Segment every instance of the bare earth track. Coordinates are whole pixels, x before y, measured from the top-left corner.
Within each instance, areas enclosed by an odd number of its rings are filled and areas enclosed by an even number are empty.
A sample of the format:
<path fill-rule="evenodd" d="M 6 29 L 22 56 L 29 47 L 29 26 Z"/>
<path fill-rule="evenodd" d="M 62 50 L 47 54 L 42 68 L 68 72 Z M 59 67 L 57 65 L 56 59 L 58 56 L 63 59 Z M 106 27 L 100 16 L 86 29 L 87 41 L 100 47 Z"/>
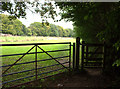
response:
<path fill-rule="evenodd" d="M 60 75 L 59 78 L 60 79 L 58 79 L 53 82 L 48 83 L 48 88 L 61 88 L 65 89 L 63 88 L 69 88 L 67 89 L 72 88 L 83 88 L 81 89 L 87 88 L 91 88 L 89 89 L 94 88 L 96 89 L 101 88 L 99 89 L 105 88 L 105 89 L 111 86 L 111 85 L 114 81 L 114 79 L 112 77 L 108 76 L 102 75 L 100 69 L 87 69 L 87 73 L 83 74 L 75 74 L 71 76 L 68 77 L 67 75 L 67 77 L 63 75 Z"/>

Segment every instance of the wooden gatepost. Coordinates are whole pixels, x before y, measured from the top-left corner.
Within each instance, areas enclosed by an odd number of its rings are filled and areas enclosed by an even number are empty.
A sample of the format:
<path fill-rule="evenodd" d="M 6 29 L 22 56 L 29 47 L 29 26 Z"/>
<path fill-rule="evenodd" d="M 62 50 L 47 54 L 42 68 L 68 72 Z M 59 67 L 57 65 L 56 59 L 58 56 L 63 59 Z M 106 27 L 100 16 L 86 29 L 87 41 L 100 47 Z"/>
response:
<path fill-rule="evenodd" d="M 76 71 L 79 71 L 79 64 L 80 60 L 79 62 L 80 54 L 80 38 L 78 36 L 76 39 Z"/>

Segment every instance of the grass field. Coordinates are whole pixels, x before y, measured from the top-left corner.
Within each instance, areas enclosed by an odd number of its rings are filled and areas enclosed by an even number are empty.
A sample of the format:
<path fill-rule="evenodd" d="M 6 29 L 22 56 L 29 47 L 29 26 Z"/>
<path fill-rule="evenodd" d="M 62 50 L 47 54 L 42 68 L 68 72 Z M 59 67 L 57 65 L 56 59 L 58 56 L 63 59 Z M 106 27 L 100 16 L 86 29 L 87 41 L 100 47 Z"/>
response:
<path fill-rule="evenodd" d="M 40 43 L 43 42 L 41 43 L 48 42 L 75 42 L 75 38 L 69 37 L 49 37 L 35 36 L 0 36 L 0 42 L 4 43 L 2 44 L 7 43 L 37 43 L 35 42 Z"/>
<path fill-rule="evenodd" d="M 13 37 L 1 37 L 0 38 L 2 38 L 2 44 L 9 44 L 13 43 L 11 44 L 28 43 L 48 43 L 55 42 L 53 43 L 62 42 L 75 42 L 75 39 L 73 38 L 69 38 L 53 37 L 15 37 L 11 36 Z M 24 53 L 28 51 L 32 46 L 10 46 L 6 47 L 2 47 L 2 54 L 0 55 L 15 54 Z M 35 63 L 31 63 L 27 64 L 17 65 L 14 66 L 10 69 L 5 74 L 16 72 L 27 70 L 30 70 L 35 68 Z M 3 82 L 6 81 L 22 78 L 28 76 L 34 75 L 35 74 L 35 70 L 27 72 L 11 75 L 3 77 Z M 65 49 L 69 49 L 69 45 L 67 44 L 68 45 L 58 44 L 56 45 L 40 45 L 40 47 L 46 51 L 59 50 Z M 8 65 L 13 64 L 16 60 L 22 56 L 23 55 L 18 55 L 20 56 L 14 56 L 2 57 L 2 66 L 4 65 Z M 51 65 L 55 64 L 59 64 L 56 61 L 52 60 L 47 60 L 49 61 L 45 61 L 39 62 L 37 63 L 38 67 L 42 67 Z M 35 61 L 35 54 L 29 54 L 31 55 L 27 55 L 18 62 L 18 63 L 22 63 L 26 62 Z M 57 57 L 68 56 L 69 54 L 69 52 L 67 51 L 64 51 L 60 52 L 50 52 L 49 54 L 53 56 L 54 58 Z M 6 87 L 13 85 L 15 85 L 21 83 L 27 82 L 31 80 L 33 80 L 36 78 L 34 77 L 29 77 L 31 78 L 23 79 L 19 81 L 8 83 L 7 82 Z M 38 70 L 38 74 L 40 73 L 49 71 L 55 69 L 60 68 L 63 66 L 59 65 L 58 66 L 46 68 Z M 44 53 L 41 53 L 37 55 L 38 57 L 37 61 L 38 60 L 47 59 L 50 59 L 50 57 Z M 40 76 L 39 77 L 39 78 L 53 74 L 59 73 L 57 72 L 53 72 L 51 73 L 44 74 Z M 61 60 L 67 60 L 68 62 L 68 58 L 63 58 L 61 59 L 57 59 L 58 61 Z M 4 71 L 7 68 L 9 67 L 5 67 L 1 69 Z M 34 49 L 30 51 L 33 52 L 35 52 L 35 47 Z M 40 48 L 39 50 L 38 48 L 38 52 L 41 52 Z M 60 71 L 64 71 L 66 70 L 62 70 Z M 3 39 L 8 39 L 6 40 Z M 34 42 L 33 40 L 34 38 Z"/>

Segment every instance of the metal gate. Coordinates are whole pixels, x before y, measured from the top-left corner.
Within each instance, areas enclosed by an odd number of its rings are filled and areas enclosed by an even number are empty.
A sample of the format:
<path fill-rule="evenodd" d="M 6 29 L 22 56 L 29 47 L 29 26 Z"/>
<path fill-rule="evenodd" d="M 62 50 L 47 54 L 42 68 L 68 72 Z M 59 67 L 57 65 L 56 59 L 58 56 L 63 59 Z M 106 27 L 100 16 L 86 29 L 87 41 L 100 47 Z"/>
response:
<path fill-rule="evenodd" d="M 8 53 L 0 55 L 0 59 L 1 58 L 4 60 L 2 61 L 9 60 L 9 65 L 7 62 L 5 65 L 0 66 L 1 69 L 2 67 L 2 75 L 0 74 L 3 78 L 3 80 L 1 84 L 0 82 L 0 86 L 7 87 L 14 87 L 22 85 L 29 83 L 34 82 L 37 80 L 44 79 L 63 72 L 67 69 L 69 72 L 71 68 L 71 42 L 64 42 L 62 43 L 39 43 L 21 44 L 4 44 L 0 45 L 0 47 L 4 47 L 2 46 L 9 47 L 15 47 L 23 49 L 26 47 L 28 47 L 28 51 L 27 51 L 24 53 L 18 53 L 19 51 L 18 49 L 17 54 L 16 53 L 6 54 Z M 58 45 L 65 45 L 65 47 L 61 49 L 62 48 L 56 49 L 47 49 L 49 50 L 42 49 L 48 46 L 51 47 L 56 47 Z M 45 55 L 49 56 L 47 57 L 43 57 L 43 59 L 42 59 L 40 54 Z M 66 51 L 66 54 L 62 55 L 60 55 L 60 52 L 65 53 Z M 55 56 L 54 54 L 56 53 L 59 52 L 59 55 Z M 12 63 L 10 62 L 11 60 L 15 60 Z M 31 57 L 28 57 L 29 56 Z M 12 57 L 14 58 L 11 58 Z M 43 64 L 45 65 L 42 65 Z"/>
<path fill-rule="evenodd" d="M 95 44 L 91 43 L 85 43 L 85 41 L 80 42 L 80 38 L 78 36 L 76 39 L 76 47 L 74 43 L 74 45 L 73 49 L 74 47 L 73 54 L 74 52 L 73 57 L 73 69 L 74 69 L 79 72 L 79 69 L 83 70 L 85 68 L 103 68 L 104 70 L 105 64 L 105 43 L 93 43 Z"/>
<path fill-rule="evenodd" d="M 81 47 L 82 45 L 81 51 L 81 55 L 82 53 L 81 58 L 81 67 L 84 68 L 103 68 L 104 66 L 104 44 L 97 44 L 85 43 L 85 41 L 82 41 Z"/>

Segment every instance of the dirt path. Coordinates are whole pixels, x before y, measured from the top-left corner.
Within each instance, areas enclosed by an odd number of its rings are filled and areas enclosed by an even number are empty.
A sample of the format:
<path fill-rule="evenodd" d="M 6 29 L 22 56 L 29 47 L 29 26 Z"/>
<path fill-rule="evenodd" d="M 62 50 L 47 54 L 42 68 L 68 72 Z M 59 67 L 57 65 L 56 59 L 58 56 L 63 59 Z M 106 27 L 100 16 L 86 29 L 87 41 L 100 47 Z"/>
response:
<path fill-rule="evenodd" d="M 103 76 L 101 73 L 100 69 L 87 69 L 87 73 L 83 74 L 75 74 L 71 76 L 67 77 L 63 76 L 65 75 L 60 76 L 61 78 L 53 82 L 49 83 L 48 87 L 57 87 L 55 88 L 59 87 L 57 88 L 61 87 L 64 88 L 68 87 L 77 88 L 77 87 L 84 88 L 89 87 L 98 88 L 103 87 L 104 88 L 108 87 L 112 84 L 113 80 L 113 79 L 108 76 Z"/>

